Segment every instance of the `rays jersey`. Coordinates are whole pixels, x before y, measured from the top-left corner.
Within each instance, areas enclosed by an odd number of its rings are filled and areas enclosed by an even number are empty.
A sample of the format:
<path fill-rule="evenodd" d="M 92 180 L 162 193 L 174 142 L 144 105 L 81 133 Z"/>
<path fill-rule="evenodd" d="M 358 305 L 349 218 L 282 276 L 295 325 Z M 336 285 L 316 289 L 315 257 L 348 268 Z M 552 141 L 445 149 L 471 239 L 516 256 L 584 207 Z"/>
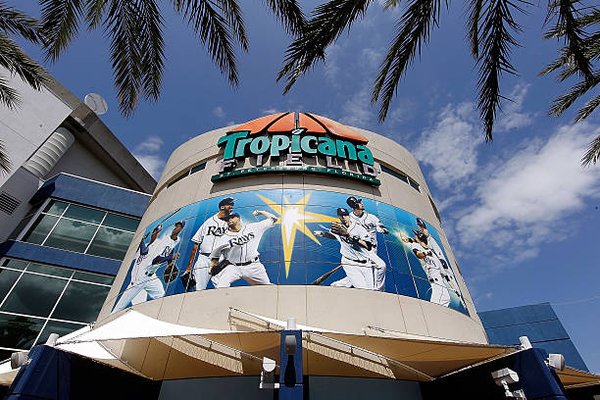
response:
<path fill-rule="evenodd" d="M 217 213 L 203 223 L 191 239 L 195 243 L 199 243 L 199 250 L 201 254 L 210 254 L 214 248 L 215 241 L 226 233 L 228 228 L 227 222 L 219 218 Z"/>
<path fill-rule="evenodd" d="M 132 273 L 132 282 L 137 281 L 137 282 L 146 277 L 152 276 L 164 261 L 153 263 L 153 261 L 158 257 L 167 258 L 173 255 L 174 251 L 180 240 L 178 236 L 174 241 L 169 233 L 158 238 L 153 242 L 147 246 L 148 251 L 147 254 L 141 254 L 141 250 L 139 248 L 136 254 L 137 257 L 135 263 Z"/>
<path fill-rule="evenodd" d="M 361 224 L 351 219 L 350 224 L 347 228 L 350 237 L 343 237 L 335 234 L 330 231 L 329 233 L 335 237 L 339 241 L 341 246 L 340 249 L 341 256 L 347 259 L 361 262 L 365 262 L 370 260 L 369 250 L 361 246 L 354 240 L 351 238 L 358 238 L 372 244 L 372 236 Z"/>
<path fill-rule="evenodd" d="M 358 223 L 367 230 L 370 236 L 370 241 L 373 245 L 373 249 L 376 249 L 377 245 L 377 232 L 383 233 L 384 231 L 381 223 L 378 217 L 365 211 L 364 211 L 362 215 L 358 216 L 353 212 L 349 213 L 351 220 L 352 220 Z"/>
<path fill-rule="evenodd" d="M 234 232 L 229 230 L 222 236 L 215 241 L 215 246 L 210 258 L 218 258 L 222 251 L 225 259 L 235 264 L 246 264 L 256 261 L 260 255 L 258 249 L 262 237 L 266 231 L 274 226 L 276 221 L 270 218 L 259 222 L 242 225 L 240 231 Z"/>

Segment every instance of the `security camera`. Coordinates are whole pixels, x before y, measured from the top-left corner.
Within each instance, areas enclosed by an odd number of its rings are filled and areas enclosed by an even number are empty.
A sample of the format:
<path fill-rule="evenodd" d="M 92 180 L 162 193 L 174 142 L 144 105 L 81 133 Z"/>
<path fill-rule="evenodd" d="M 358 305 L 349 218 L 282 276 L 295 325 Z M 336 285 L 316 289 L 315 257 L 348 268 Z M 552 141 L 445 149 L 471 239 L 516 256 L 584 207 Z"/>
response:
<path fill-rule="evenodd" d="M 563 355 L 562 354 L 550 353 L 546 361 L 547 365 L 552 368 L 560 371 L 564 370 L 565 366 L 565 359 Z"/>
<path fill-rule="evenodd" d="M 492 377 L 497 385 L 502 387 L 505 392 L 505 397 L 517 399 L 526 400 L 524 392 L 520 390 L 511 391 L 508 385 L 513 384 L 519 382 L 519 377 L 517 373 L 509 368 L 505 368 L 492 372 Z"/>
<path fill-rule="evenodd" d="M 259 386 L 260 389 L 278 389 L 280 384 L 275 382 L 275 370 L 277 366 L 276 361 L 267 357 L 263 357 L 262 365 L 261 378 Z"/>

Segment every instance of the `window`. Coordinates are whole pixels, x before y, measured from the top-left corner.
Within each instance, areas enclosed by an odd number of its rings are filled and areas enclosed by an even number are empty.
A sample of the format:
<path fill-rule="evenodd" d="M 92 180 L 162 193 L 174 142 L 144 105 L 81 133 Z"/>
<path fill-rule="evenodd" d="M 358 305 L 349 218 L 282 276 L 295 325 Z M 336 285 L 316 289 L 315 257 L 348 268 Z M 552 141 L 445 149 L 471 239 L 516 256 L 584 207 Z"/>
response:
<path fill-rule="evenodd" d="M 168 181 L 167 187 L 169 187 L 188 176 L 200 171 L 204 170 L 206 167 L 206 162 L 204 162 L 194 166 L 178 175 L 169 182 Z"/>
<path fill-rule="evenodd" d="M 34 344 L 44 343 L 51 333 L 66 334 L 78 329 L 95 320 L 113 281 L 113 277 L 45 265 L 30 263 L 18 260 L 6 259 L 0 267 L 0 357 L 15 351 L 27 350 Z"/>
<path fill-rule="evenodd" d="M 382 164 L 381 167 L 381 171 L 388 174 L 393 176 L 398 179 L 410 185 L 411 187 L 420 192 L 420 187 L 419 183 L 415 181 L 415 180 L 403 173 L 395 170 Z"/>
<path fill-rule="evenodd" d="M 108 258 L 122 260 L 140 220 L 56 200 L 51 200 L 41 213 L 23 238 L 24 241 L 51 247 Z"/>

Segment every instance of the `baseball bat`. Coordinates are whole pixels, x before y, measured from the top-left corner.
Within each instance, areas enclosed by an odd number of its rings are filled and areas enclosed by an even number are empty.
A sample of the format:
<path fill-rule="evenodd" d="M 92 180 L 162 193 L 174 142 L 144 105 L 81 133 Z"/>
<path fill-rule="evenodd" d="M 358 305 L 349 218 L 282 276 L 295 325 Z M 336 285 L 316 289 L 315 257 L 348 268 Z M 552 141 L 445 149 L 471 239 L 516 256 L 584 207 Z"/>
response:
<path fill-rule="evenodd" d="M 331 270 L 325 273 L 316 279 L 310 284 L 315 285 L 319 285 L 342 267 L 342 265 L 339 265 L 337 266 Z"/>

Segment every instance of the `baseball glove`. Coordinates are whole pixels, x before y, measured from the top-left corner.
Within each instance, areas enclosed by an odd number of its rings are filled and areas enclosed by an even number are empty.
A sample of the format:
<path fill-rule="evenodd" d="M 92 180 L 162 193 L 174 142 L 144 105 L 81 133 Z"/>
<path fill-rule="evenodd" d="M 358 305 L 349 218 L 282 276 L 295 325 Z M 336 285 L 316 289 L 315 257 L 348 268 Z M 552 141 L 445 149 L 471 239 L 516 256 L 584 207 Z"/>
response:
<path fill-rule="evenodd" d="M 225 259 L 224 259 L 220 261 L 217 264 L 211 268 L 210 273 L 211 276 L 215 276 L 218 274 L 229 265 L 232 263 Z"/>
<path fill-rule="evenodd" d="M 333 222 L 331 225 L 331 230 L 330 228 L 331 233 L 332 233 L 339 236 L 348 236 L 349 234 L 347 228 L 344 224 L 337 222 Z"/>
<path fill-rule="evenodd" d="M 168 264 L 164 271 L 163 276 L 165 283 L 169 283 L 176 279 L 177 276 L 179 271 L 177 267 L 173 264 Z"/>
<path fill-rule="evenodd" d="M 182 282 L 185 292 L 186 291 L 190 289 L 195 289 L 196 285 L 196 281 L 194 276 L 191 272 L 186 270 L 180 277 L 180 281 Z"/>

